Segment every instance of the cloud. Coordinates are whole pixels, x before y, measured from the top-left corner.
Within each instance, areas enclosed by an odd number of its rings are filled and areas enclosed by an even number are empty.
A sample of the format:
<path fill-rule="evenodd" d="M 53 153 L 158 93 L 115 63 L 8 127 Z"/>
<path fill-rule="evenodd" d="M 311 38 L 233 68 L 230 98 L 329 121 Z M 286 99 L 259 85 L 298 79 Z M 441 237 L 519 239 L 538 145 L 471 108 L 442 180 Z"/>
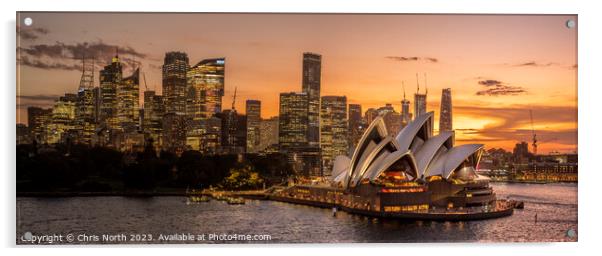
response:
<path fill-rule="evenodd" d="M 437 63 L 438 61 L 438 59 L 430 57 L 419 57 L 413 56 L 415 57 L 396 56 L 386 56 L 385 58 L 390 60 L 403 62 L 412 61 L 418 61 L 420 60 L 432 63 Z"/>
<path fill-rule="evenodd" d="M 39 95 L 22 95 L 16 96 L 19 98 L 24 100 L 41 101 L 54 101 L 60 97 L 62 96 L 58 95 L 51 95 L 41 94 Z"/>
<path fill-rule="evenodd" d="M 484 80 L 478 81 L 478 84 L 486 86 L 499 86 L 503 84 L 501 81 L 497 80 L 496 80 L 486 79 L 488 80 Z"/>
<path fill-rule="evenodd" d="M 20 39 L 24 40 L 33 41 L 37 39 L 41 36 L 43 35 L 47 35 L 49 32 L 49 30 L 45 28 L 40 27 L 34 28 L 29 28 L 17 27 L 17 33 L 20 38 Z"/>
<path fill-rule="evenodd" d="M 53 106 L 55 102 L 60 96 L 61 95 L 43 94 L 40 94 L 36 95 L 17 95 L 17 105 L 16 105 L 18 109 L 26 109 L 29 107 L 37 107 L 48 108 Z"/>
<path fill-rule="evenodd" d="M 20 48 L 22 52 L 34 57 L 64 58 L 65 59 L 80 59 L 84 57 L 89 58 L 93 58 L 103 60 L 110 60 L 117 52 L 121 55 L 127 55 L 139 58 L 146 58 L 147 54 L 139 52 L 130 46 L 122 46 L 110 45 L 100 41 L 98 42 L 87 42 L 71 44 L 67 44 L 60 42 L 56 42 L 53 44 L 42 44 L 32 45 L 26 48 Z"/>
<path fill-rule="evenodd" d="M 457 141 L 464 141 L 473 143 L 476 141 L 489 142 L 514 140 L 517 141 L 529 141 L 532 135 L 530 114 L 529 109 L 533 110 L 533 120 L 538 138 L 541 144 L 551 143 L 551 142 L 576 147 L 577 141 L 577 106 L 572 107 L 568 106 L 536 106 L 515 105 L 508 107 L 491 107 L 469 106 L 454 106 L 454 111 L 462 115 L 479 118 L 484 116 L 499 121 L 490 123 L 484 127 L 479 129 L 468 128 L 455 130 L 462 135 L 468 135 L 468 138 L 458 138 Z M 562 128 L 561 129 L 549 128 L 549 126 L 558 127 L 559 124 Z"/>
<path fill-rule="evenodd" d="M 478 84 L 485 87 L 484 89 L 476 92 L 476 95 L 483 96 L 483 95 L 488 96 L 504 96 L 508 95 L 510 96 L 523 94 L 527 92 L 526 89 L 519 86 L 514 86 L 510 85 L 498 80 L 490 79 L 486 79 L 484 80 L 478 80 Z"/>
<path fill-rule="evenodd" d="M 33 59 L 30 59 L 30 58 L 26 56 L 22 56 L 18 62 L 18 64 L 47 70 L 82 70 L 81 65 L 71 64 L 67 64 L 59 62 L 52 62 Z"/>
<path fill-rule="evenodd" d="M 501 65 L 512 67 L 534 67 L 538 68 L 555 67 L 565 68 L 572 69 L 576 69 L 578 65 L 574 64 L 575 65 L 564 64 L 553 62 L 548 62 L 528 61 L 523 61 L 525 62 L 513 63 L 505 63 Z"/>
<path fill-rule="evenodd" d="M 109 61 L 117 52 L 122 60 L 122 65 L 127 69 L 134 65 L 140 65 L 141 60 L 148 58 L 147 54 L 140 52 L 129 46 L 118 46 L 107 44 L 101 41 L 97 42 L 88 42 L 69 44 L 58 42 L 51 44 L 36 44 L 26 47 L 21 47 L 17 48 L 19 58 L 18 63 L 24 65 L 42 69 L 75 70 L 81 70 L 81 64 L 79 63 L 84 56 L 87 59 L 93 58 L 99 67 L 102 68 L 102 64 Z M 78 61 L 76 64 L 74 60 Z"/>
<path fill-rule="evenodd" d="M 559 64 L 557 63 L 550 62 L 548 63 L 544 63 L 533 61 L 527 61 L 529 62 L 524 62 L 516 64 L 515 64 L 512 66 L 519 67 L 544 67 L 555 66 Z"/>

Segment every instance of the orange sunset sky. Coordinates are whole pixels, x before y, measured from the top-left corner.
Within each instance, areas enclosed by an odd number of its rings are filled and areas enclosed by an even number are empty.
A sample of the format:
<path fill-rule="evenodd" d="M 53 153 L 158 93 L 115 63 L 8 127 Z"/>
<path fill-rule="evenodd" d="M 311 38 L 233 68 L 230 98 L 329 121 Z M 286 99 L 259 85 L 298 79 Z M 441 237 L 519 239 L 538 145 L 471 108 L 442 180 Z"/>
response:
<path fill-rule="evenodd" d="M 420 90 L 424 90 L 424 72 L 428 81 L 428 111 L 434 111 L 437 130 L 441 88 L 452 88 L 453 125 L 458 143 L 485 143 L 487 148 L 498 147 L 511 150 L 518 141 L 531 141 L 530 108 L 533 112 L 534 125 L 539 141 L 538 152 L 577 152 L 577 28 L 567 28 L 565 24 L 568 19 L 578 20 L 576 15 L 452 15 L 244 14 L 52 13 L 21 13 L 18 17 L 17 58 L 17 123 L 27 123 L 26 110 L 28 106 L 50 107 L 59 95 L 76 92 L 79 83 L 82 53 L 97 58 L 97 70 L 108 63 L 118 45 L 121 58 L 126 65 L 123 75 L 130 75 L 133 61 L 139 62 L 149 88 L 161 91 L 161 67 L 165 51 L 186 51 L 192 65 L 205 58 L 226 57 L 226 73 L 224 109 L 230 108 L 233 90 L 237 87 L 236 109 L 244 113 L 244 102 L 248 99 L 262 100 L 262 117 L 278 116 L 279 92 L 301 91 L 302 52 L 314 52 L 322 55 L 322 95 L 346 95 L 349 103 L 362 104 L 363 111 L 390 103 L 399 111 L 403 95 L 402 80 L 413 111 L 413 95 L 416 91 L 416 73 L 420 73 Z M 23 17 L 31 17 L 34 25 L 27 27 L 22 24 Z M 98 72 L 95 72 L 95 85 L 98 86 Z"/>

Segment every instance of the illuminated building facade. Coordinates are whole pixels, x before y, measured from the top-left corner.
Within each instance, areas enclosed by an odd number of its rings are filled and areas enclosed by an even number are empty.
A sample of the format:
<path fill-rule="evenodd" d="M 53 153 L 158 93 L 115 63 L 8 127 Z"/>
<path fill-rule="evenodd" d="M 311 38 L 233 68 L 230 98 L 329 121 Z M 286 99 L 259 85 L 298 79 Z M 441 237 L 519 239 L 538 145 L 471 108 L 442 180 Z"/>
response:
<path fill-rule="evenodd" d="M 247 139 L 246 140 L 247 131 L 246 124 L 247 126 L 246 116 L 238 114 L 236 110 L 227 109 L 219 113 L 215 116 L 221 119 L 221 143 L 222 153 L 227 154 L 235 154 L 244 153 L 246 149 L 246 145 Z"/>
<path fill-rule="evenodd" d="M 115 56 L 110 64 L 104 67 L 104 69 L 100 71 L 100 114 L 100 120 L 103 124 L 103 125 L 109 129 L 114 129 L 118 127 L 117 111 L 118 107 L 117 98 L 117 89 L 122 81 L 122 66 L 118 56 Z"/>
<path fill-rule="evenodd" d="M 405 92 L 404 94 L 404 98 L 401 102 L 401 124 L 402 128 L 404 127 L 412 120 L 411 115 L 409 111 L 410 107 L 410 101 L 405 98 Z"/>
<path fill-rule="evenodd" d="M 96 104 L 97 99 L 95 98 L 94 89 L 92 88 L 79 88 L 77 96 L 78 94 L 76 105 L 76 120 L 78 128 L 81 134 L 81 142 L 87 144 L 91 144 L 92 137 L 96 128 Z"/>
<path fill-rule="evenodd" d="M 320 100 L 321 78 L 321 55 L 313 53 L 304 53 L 303 56 L 302 87 L 302 91 L 307 94 L 308 105 L 307 141 L 309 147 L 319 147 L 320 123 L 319 113 L 320 111 Z"/>
<path fill-rule="evenodd" d="M 179 155 L 186 149 L 186 119 L 184 115 L 173 113 L 168 113 L 163 116 L 162 131 L 162 147 L 164 150 L 174 152 Z"/>
<path fill-rule="evenodd" d="M 65 94 L 65 96 L 60 97 L 55 103 L 52 109 L 51 115 L 48 125 L 46 126 L 45 139 L 45 143 L 52 144 L 63 142 L 67 142 L 70 138 L 70 131 L 75 130 L 76 124 L 75 113 L 77 97 L 75 94 Z"/>
<path fill-rule="evenodd" d="M 222 123 L 220 119 L 215 117 L 205 119 L 201 121 L 201 127 L 204 132 L 202 138 L 203 143 L 200 150 L 202 153 L 213 154 L 218 154 L 221 147 L 221 129 L 222 129 L 221 125 Z"/>
<path fill-rule="evenodd" d="M 186 110 L 186 100 L 187 78 L 187 71 L 189 67 L 189 60 L 187 54 L 182 52 L 169 52 L 165 54 L 164 61 L 162 68 L 162 82 L 163 94 L 165 98 L 166 108 L 167 113 L 185 114 Z"/>
<path fill-rule="evenodd" d="M 329 176 L 334 162 L 334 158 L 339 155 L 346 155 L 348 150 L 348 133 L 347 110 L 347 98 L 344 96 L 321 96 L 321 103 L 320 119 L 321 126 L 320 133 L 320 142 L 322 162 L 322 175 Z"/>
<path fill-rule="evenodd" d="M 309 107 L 308 94 L 304 93 L 293 92 L 289 93 L 280 93 L 279 123 L 279 151 L 287 154 L 289 161 L 293 167 L 294 171 L 298 174 L 306 176 L 316 176 L 321 175 L 321 163 L 320 150 L 319 146 L 310 146 L 308 140 L 308 117 Z"/>
<path fill-rule="evenodd" d="M 152 140 L 156 149 L 161 145 L 162 137 L 163 124 L 162 123 L 166 110 L 164 97 L 161 95 L 156 95 L 155 91 L 144 91 L 144 103 L 143 107 L 144 111 L 143 124 L 143 130 L 146 135 Z"/>
<path fill-rule="evenodd" d="M 28 144 L 32 143 L 31 136 L 30 137 L 29 127 L 28 127 L 24 124 L 19 123 L 17 124 L 16 125 L 16 143 L 17 145 L 24 144 Z"/>
<path fill-rule="evenodd" d="M 125 132 L 133 132 L 138 130 L 139 112 L 139 83 L 140 73 L 139 69 L 136 69 L 131 76 L 122 79 L 117 88 L 117 116 L 120 128 Z"/>
<path fill-rule="evenodd" d="M 363 133 L 364 123 L 362 116 L 362 109 L 361 105 L 357 104 L 349 104 L 348 125 L 349 135 L 349 139 L 348 146 L 351 147 L 355 146 L 359 139 Z"/>
<path fill-rule="evenodd" d="M 45 142 L 46 127 L 50 122 L 51 118 L 52 108 L 46 109 L 41 108 L 37 107 L 28 107 L 27 110 L 28 122 L 28 126 L 32 139 L 37 141 L 39 143 Z"/>
<path fill-rule="evenodd" d="M 280 93 L 279 114 L 279 145 L 281 150 L 286 151 L 294 151 L 297 149 L 302 148 L 307 146 L 308 110 L 308 95 L 305 93 L 290 92 L 290 93 Z"/>
<path fill-rule="evenodd" d="M 209 154 L 211 155 L 219 153 L 220 148 L 221 144 L 221 119 L 216 117 L 207 118 L 198 120 L 188 120 L 186 132 L 186 145 L 188 149 L 195 150 L 199 151 L 205 154 Z"/>
<path fill-rule="evenodd" d="M 442 89 L 441 105 L 440 109 L 439 128 L 439 132 L 446 131 L 451 131 L 453 130 L 452 121 L 452 105 L 451 88 Z"/>
<path fill-rule="evenodd" d="M 401 121 L 401 117 L 399 113 L 395 111 L 392 105 L 387 103 L 386 105 L 377 109 L 378 115 L 383 117 L 384 122 L 387 129 L 390 133 L 396 133 L 400 131 L 402 126 Z"/>
<path fill-rule="evenodd" d="M 81 143 L 91 144 L 93 135 L 96 128 L 98 94 L 95 93 L 94 82 L 94 63 L 83 59 L 82 64 L 82 75 L 80 79 L 80 83 L 78 88 L 76 106 L 76 121 L 79 133 L 79 139 Z"/>
<path fill-rule="evenodd" d="M 260 122 L 260 140 L 259 144 L 256 148 L 258 152 L 263 152 L 276 150 L 276 152 L 278 148 L 279 136 L 279 120 L 278 116 L 267 119 L 262 119 Z"/>
<path fill-rule="evenodd" d="M 246 126 L 247 130 L 246 139 L 247 139 L 246 146 L 247 147 L 246 152 L 249 153 L 257 153 L 260 142 L 261 134 L 260 126 L 261 118 L 261 102 L 257 100 L 246 100 L 246 118 L 247 122 Z"/>
<path fill-rule="evenodd" d="M 419 117 L 421 115 L 425 113 L 426 113 L 426 109 L 427 94 L 421 94 L 417 92 L 414 96 L 414 117 L 415 119 Z"/>
<path fill-rule="evenodd" d="M 215 59 L 205 59 L 190 68 L 187 72 L 187 83 L 186 110 L 188 117 L 197 120 L 200 118 L 208 118 L 222 111 L 222 99 L 224 95 L 224 89 L 225 85 L 224 81 L 225 73 L 225 58 L 217 58 Z"/>

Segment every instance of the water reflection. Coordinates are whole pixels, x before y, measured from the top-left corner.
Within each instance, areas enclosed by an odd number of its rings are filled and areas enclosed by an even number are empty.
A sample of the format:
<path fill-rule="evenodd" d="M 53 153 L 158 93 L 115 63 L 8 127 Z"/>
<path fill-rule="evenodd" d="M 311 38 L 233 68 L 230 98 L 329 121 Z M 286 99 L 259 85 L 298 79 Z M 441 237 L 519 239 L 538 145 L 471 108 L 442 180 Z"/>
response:
<path fill-rule="evenodd" d="M 181 197 L 158 197 L 138 198 L 114 197 L 35 198 L 17 198 L 17 238 L 27 231 L 37 234 L 58 233 L 112 234 L 119 233 L 149 233 L 154 235 L 180 233 L 205 234 L 270 234 L 273 243 L 382 242 L 441 242 L 472 241 L 488 242 L 517 241 L 577 241 L 576 237 L 570 238 L 565 233 L 571 228 L 577 231 L 577 186 L 573 184 L 493 184 L 499 196 L 525 201 L 525 210 L 516 210 L 513 216 L 499 219 L 465 222 L 406 221 L 391 219 L 380 219 L 350 214 L 340 211 L 333 217 L 331 210 L 271 201 L 249 201 L 244 205 L 229 205 L 220 201 L 189 205 L 184 204 L 186 199 Z M 538 222 L 534 221 L 535 212 L 538 216 Z"/>

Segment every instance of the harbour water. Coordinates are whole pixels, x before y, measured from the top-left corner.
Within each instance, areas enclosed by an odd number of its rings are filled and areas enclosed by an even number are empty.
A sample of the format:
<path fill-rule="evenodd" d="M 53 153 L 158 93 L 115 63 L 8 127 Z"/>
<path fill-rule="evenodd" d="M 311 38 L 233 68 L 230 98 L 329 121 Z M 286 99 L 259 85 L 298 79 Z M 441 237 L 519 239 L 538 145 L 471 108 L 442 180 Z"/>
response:
<path fill-rule="evenodd" d="M 491 183 L 499 198 L 509 198 L 525 202 L 525 208 L 514 212 L 513 216 L 488 220 L 461 222 L 409 221 L 370 218 L 338 211 L 334 217 L 332 210 L 271 201 L 249 200 L 243 205 L 230 205 L 222 201 L 213 200 L 205 203 L 186 204 L 186 197 L 89 197 L 45 198 L 17 197 L 17 216 L 16 239 L 18 244 L 31 244 L 27 238 L 48 235 L 73 235 L 76 241 L 59 243 L 350 243 L 429 242 L 538 242 L 577 241 L 577 183 L 529 184 Z M 125 234 L 126 240 L 103 240 L 103 235 L 117 235 Z M 186 239 L 187 235 L 205 238 L 191 241 Z M 91 238 L 86 241 L 78 241 L 78 238 Z"/>

